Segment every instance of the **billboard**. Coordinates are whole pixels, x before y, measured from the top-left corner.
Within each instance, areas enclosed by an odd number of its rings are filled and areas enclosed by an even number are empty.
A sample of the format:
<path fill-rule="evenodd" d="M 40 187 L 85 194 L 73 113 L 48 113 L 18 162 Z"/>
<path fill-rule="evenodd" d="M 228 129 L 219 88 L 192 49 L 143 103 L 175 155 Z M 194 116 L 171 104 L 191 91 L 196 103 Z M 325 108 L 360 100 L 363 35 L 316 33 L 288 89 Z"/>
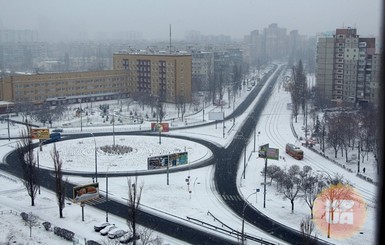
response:
<path fill-rule="evenodd" d="M 224 118 L 224 112 L 209 112 L 209 120 L 223 120 Z"/>
<path fill-rule="evenodd" d="M 31 131 L 31 138 L 34 139 L 49 139 L 50 137 L 49 129 L 47 128 L 32 128 Z"/>
<path fill-rule="evenodd" d="M 91 183 L 89 184 L 78 186 L 73 187 L 73 202 L 82 202 L 94 199 L 99 197 L 99 183 Z"/>
<path fill-rule="evenodd" d="M 266 157 L 266 153 L 269 148 L 269 144 L 264 144 L 266 145 L 263 145 L 259 147 L 258 156 L 262 158 L 265 158 Z"/>
<path fill-rule="evenodd" d="M 183 165 L 188 163 L 188 153 L 186 152 L 181 152 L 179 153 L 174 153 L 166 155 L 162 155 L 158 156 L 148 157 L 147 163 L 148 165 L 148 170 L 154 169 L 158 169 L 167 168 L 167 166 L 172 167 L 180 165 Z"/>
<path fill-rule="evenodd" d="M 169 124 L 167 123 L 151 123 L 151 131 L 169 132 Z"/>
<path fill-rule="evenodd" d="M 275 148 L 268 148 L 266 152 L 266 157 L 267 159 L 278 160 L 279 158 L 279 149 Z"/>

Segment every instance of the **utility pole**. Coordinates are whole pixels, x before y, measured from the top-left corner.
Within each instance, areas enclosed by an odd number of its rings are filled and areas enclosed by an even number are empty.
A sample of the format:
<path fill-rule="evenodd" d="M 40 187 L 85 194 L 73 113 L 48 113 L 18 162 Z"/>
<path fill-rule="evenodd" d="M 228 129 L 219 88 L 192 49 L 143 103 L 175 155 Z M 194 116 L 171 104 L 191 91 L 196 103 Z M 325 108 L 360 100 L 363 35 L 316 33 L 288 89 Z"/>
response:
<path fill-rule="evenodd" d="M 265 160 L 264 175 L 264 199 L 263 208 L 266 208 L 266 187 L 267 171 L 267 158 L 265 155 Z"/>
<path fill-rule="evenodd" d="M 108 204 L 108 172 L 107 170 L 106 177 L 106 207 Z M 106 209 L 106 222 L 108 222 L 108 206 Z"/>

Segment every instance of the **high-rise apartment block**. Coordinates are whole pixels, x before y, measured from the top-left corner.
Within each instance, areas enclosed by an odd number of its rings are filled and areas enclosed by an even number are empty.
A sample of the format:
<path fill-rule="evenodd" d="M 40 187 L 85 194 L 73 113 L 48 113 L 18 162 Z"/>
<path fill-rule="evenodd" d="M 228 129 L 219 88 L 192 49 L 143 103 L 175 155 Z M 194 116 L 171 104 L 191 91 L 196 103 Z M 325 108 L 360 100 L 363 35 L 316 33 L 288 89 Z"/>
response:
<path fill-rule="evenodd" d="M 377 90 L 379 79 L 379 71 L 380 55 L 376 53 L 375 38 L 364 38 L 357 36 L 357 30 L 353 28 L 345 28 L 341 29 L 336 29 L 335 35 L 327 37 L 318 37 L 317 50 L 316 86 L 318 94 L 325 102 L 347 102 L 357 104 L 368 102 L 372 102 L 376 103 L 377 95 Z"/>
<path fill-rule="evenodd" d="M 141 92 L 159 97 L 161 100 L 169 102 L 191 102 L 192 97 L 191 92 L 192 56 L 188 54 L 162 54 L 158 55 L 148 54 L 142 54 L 114 54 L 113 59 L 113 70 L 125 70 L 129 75 L 130 83 L 133 83 L 137 92 Z"/>

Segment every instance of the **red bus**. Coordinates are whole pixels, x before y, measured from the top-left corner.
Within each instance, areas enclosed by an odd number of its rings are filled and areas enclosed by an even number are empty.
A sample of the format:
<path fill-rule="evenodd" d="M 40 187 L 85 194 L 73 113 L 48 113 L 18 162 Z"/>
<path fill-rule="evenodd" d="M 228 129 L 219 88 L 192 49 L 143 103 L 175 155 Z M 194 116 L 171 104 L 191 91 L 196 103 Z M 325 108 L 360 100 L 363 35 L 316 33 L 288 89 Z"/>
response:
<path fill-rule="evenodd" d="M 292 144 L 288 143 L 287 145 L 286 143 L 286 153 L 293 157 L 294 158 L 298 160 L 302 160 L 303 158 L 303 151 L 298 147 Z"/>

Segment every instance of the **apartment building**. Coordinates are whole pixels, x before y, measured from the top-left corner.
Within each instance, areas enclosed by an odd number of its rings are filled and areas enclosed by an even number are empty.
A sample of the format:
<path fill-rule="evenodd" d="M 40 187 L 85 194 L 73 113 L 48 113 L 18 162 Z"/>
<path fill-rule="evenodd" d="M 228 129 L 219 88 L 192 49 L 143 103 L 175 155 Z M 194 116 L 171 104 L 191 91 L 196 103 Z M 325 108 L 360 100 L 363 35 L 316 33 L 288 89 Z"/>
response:
<path fill-rule="evenodd" d="M 60 101 L 68 103 L 84 101 L 91 101 L 115 98 L 115 97 L 128 96 L 132 93 L 138 92 L 144 95 L 158 96 L 167 102 L 175 103 L 178 101 L 191 102 L 191 55 L 147 55 L 125 54 L 117 54 L 113 56 L 114 62 L 114 70 L 79 72 L 53 73 L 26 75 L 17 75 L 5 76 L 0 78 L 0 100 L 14 102 L 22 102 L 29 101 L 38 104 L 48 101 L 52 104 Z"/>
<path fill-rule="evenodd" d="M 74 102 L 99 100 L 105 98 L 97 98 L 109 94 L 127 94 L 135 88 L 131 82 L 127 73 L 123 71 L 118 71 L 110 70 L 108 71 L 76 72 L 66 73 L 55 73 L 24 75 L 14 75 L 1 78 L 0 94 L 3 101 L 22 102 L 32 102 L 36 104 L 40 104 L 46 101 L 65 100 L 68 102 Z M 80 101 L 69 101 L 69 98 L 76 98 Z"/>
<path fill-rule="evenodd" d="M 214 75 L 214 52 L 194 51 L 192 53 L 192 82 L 195 87 L 195 91 L 200 90 L 209 90 L 210 84 L 210 80 L 213 79 Z"/>
<path fill-rule="evenodd" d="M 191 102 L 192 98 L 192 56 L 189 54 L 168 54 L 125 53 L 121 54 L 113 54 L 113 69 L 117 71 L 126 71 L 132 84 L 137 92 L 142 92 L 154 96 L 159 97 L 161 100 L 174 103 L 179 102 Z"/>
<path fill-rule="evenodd" d="M 370 102 L 375 102 L 376 95 L 375 90 L 379 82 L 377 77 L 379 73 L 379 65 L 374 65 L 374 62 L 379 63 L 379 54 L 376 55 L 375 38 L 363 38 L 358 35 L 356 29 L 352 28 L 336 29 L 335 35 L 327 37 L 319 37 L 317 45 L 317 56 L 316 83 L 318 94 L 325 100 L 335 102 L 342 101 L 356 104 Z"/>

